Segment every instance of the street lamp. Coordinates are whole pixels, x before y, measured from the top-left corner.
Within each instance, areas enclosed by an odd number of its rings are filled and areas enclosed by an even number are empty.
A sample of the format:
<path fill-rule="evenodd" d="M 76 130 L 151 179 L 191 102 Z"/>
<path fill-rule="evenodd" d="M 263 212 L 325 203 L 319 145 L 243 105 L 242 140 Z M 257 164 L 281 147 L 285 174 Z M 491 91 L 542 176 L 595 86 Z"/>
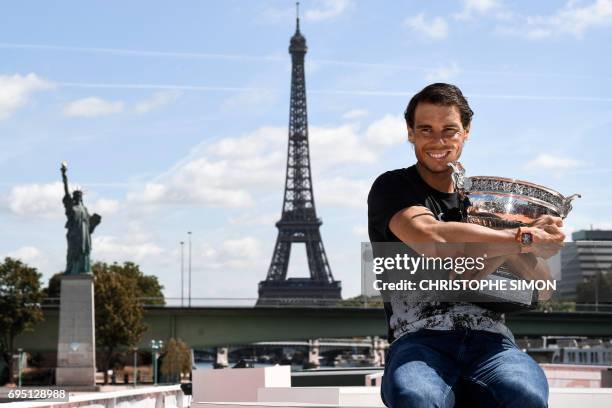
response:
<path fill-rule="evenodd" d="M 18 348 L 18 387 L 21 387 L 22 385 L 22 375 L 23 357 L 23 350 L 22 348 Z"/>
<path fill-rule="evenodd" d="M 138 347 L 133 347 L 132 350 L 134 353 L 134 387 L 136 387 L 136 385 L 138 382 L 137 377 L 138 379 Z"/>
<path fill-rule="evenodd" d="M 188 284 L 189 288 L 188 289 L 188 304 L 190 308 L 191 306 L 191 274 L 192 270 L 191 265 L 192 243 L 191 239 L 192 233 L 193 232 L 189 231 L 188 230 L 189 246 L 189 252 L 188 269 L 189 273 Z"/>
<path fill-rule="evenodd" d="M 184 242 L 182 241 L 180 242 L 181 248 L 181 307 L 184 307 Z"/>
<path fill-rule="evenodd" d="M 153 360 L 154 376 L 153 374 L 154 381 L 154 385 L 157 385 L 158 381 L 158 377 L 157 375 L 158 371 L 157 368 L 159 352 L 163 346 L 163 341 L 161 340 L 151 340 L 151 347 L 153 350 Z"/>
<path fill-rule="evenodd" d="M 133 347 L 133 363 L 134 367 L 133 378 L 133 382 L 135 388 L 137 385 L 138 370 L 137 361 L 137 355 L 138 349 L 137 347 Z"/>

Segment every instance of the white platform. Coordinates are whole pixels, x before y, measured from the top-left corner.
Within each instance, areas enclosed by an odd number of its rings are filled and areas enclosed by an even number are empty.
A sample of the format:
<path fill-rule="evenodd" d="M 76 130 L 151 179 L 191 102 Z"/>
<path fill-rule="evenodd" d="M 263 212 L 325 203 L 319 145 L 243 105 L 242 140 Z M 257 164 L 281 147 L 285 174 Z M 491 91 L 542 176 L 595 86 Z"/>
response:
<path fill-rule="evenodd" d="M 257 369 L 231 369 L 194 371 L 192 408 L 233 408 L 248 407 L 259 408 L 338 407 L 365 407 L 384 408 L 380 395 L 380 386 L 348 387 L 290 387 L 290 366 L 277 366 Z M 577 407 L 600 408 L 612 408 L 612 388 L 550 388 L 549 408 L 573 408 Z M 286 385 L 279 386 L 282 382 Z"/>
<path fill-rule="evenodd" d="M 339 406 L 366 407 L 374 407 L 383 406 L 380 395 L 380 388 L 376 387 L 367 387 L 304 387 L 282 388 L 260 388 L 257 393 L 257 401 L 262 402 L 293 402 Z"/>
<path fill-rule="evenodd" d="M 262 368 L 219 369 L 193 370 L 192 377 L 193 401 L 230 401 L 234 402 L 247 401 L 257 401 L 257 393 L 259 388 L 280 387 L 291 387 L 291 377 L 290 366 L 275 366 Z"/>

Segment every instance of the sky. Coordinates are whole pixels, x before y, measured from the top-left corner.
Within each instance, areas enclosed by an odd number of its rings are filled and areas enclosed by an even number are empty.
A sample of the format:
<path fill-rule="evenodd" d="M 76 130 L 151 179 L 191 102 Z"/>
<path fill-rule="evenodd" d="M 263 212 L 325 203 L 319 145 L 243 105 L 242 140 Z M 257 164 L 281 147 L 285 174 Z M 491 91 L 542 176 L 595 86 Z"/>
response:
<path fill-rule="evenodd" d="M 295 30 L 295 4 L 291 1 L 168 1 L 11 2 L 4 4 L 0 24 L 0 256 L 13 256 L 39 269 L 45 280 L 65 268 L 65 236 L 60 163 L 66 160 L 71 188 L 83 188 L 89 213 L 100 212 L 103 220 L 93 235 L 92 259 L 107 262 L 136 261 L 145 273 L 158 276 L 167 298 L 181 297 L 181 240 L 184 244 L 185 273 L 188 265 L 188 231 L 192 232 L 192 298 L 257 298 L 257 283 L 266 277 L 280 218 L 285 171 L 290 80 L 289 39 Z M 585 228 L 612 228 L 610 151 L 612 147 L 612 55 L 608 52 L 612 31 L 612 0 L 552 1 L 465 0 L 443 1 L 306 0 L 300 4 L 301 30 L 307 40 L 306 75 L 312 168 L 316 209 L 323 222 L 321 232 L 334 278 L 342 281 L 344 298 L 360 293 L 359 243 L 367 240 L 366 196 L 373 180 L 383 172 L 415 163 L 402 115 L 411 95 L 433 81 L 453 82 L 463 90 L 475 114 L 462 160 L 468 174 L 512 177 L 544 185 L 565 194 L 582 193 L 566 221 L 566 234 Z M 289 277 L 308 276 L 303 243 L 292 250 Z"/>

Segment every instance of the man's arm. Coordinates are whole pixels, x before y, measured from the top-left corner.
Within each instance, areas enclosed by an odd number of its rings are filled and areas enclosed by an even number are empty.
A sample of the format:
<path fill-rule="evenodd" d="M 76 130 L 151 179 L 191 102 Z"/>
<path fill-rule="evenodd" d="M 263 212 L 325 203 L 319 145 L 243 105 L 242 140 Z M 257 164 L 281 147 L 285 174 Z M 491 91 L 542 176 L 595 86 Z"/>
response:
<path fill-rule="evenodd" d="M 428 256 L 451 256 L 455 254 L 482 256 L 485 252 L 489 258 L 512 255 L 521 254 L 521 247 L 516 241 L 517 229 L 511 229 L 497 230 L 475 224 L 458 222 L 443 222 L 436 219 L 428 208 L 420 206 L 412 206 L 396 212 L 389 222 L 389 229 L 403 242 L 417 251 Z M 561 248 L 565 236 L 560 229 L 562 222 L 560 218 L 548 216 L 542 216 L 536 221 L 528 231 L 532 233 L 534 244 L 527 250 L 538 256 L 549 258 Z M 444 245 L 434 245 L 439 243 Z"/>

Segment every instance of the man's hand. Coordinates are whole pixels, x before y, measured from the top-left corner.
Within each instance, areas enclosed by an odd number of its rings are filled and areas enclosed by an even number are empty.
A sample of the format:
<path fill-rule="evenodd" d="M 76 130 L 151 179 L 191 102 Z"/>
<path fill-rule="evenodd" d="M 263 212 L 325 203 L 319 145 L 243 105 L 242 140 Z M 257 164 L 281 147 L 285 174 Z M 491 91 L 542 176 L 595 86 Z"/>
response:
<path fill-rule="evenodd" d="M 547 259 L 558 253 L 563 246 L 565 235 L 562 230 L 563 222 L 561 218 L 548 215 L 544 215 L 536 219 L 527 230 L 533 235 L 533 243 L 526 251 L 535 255 L 535 256 Z"/>
<path fill-rule="evenodd" d="M 563 227 L 563 222 L 562 218 L 549 215 L 543 215 L 539 217 L 529 226 L 540 228 L 541 228 L 548 225 L 555 225 L 559 227 Z"/>

